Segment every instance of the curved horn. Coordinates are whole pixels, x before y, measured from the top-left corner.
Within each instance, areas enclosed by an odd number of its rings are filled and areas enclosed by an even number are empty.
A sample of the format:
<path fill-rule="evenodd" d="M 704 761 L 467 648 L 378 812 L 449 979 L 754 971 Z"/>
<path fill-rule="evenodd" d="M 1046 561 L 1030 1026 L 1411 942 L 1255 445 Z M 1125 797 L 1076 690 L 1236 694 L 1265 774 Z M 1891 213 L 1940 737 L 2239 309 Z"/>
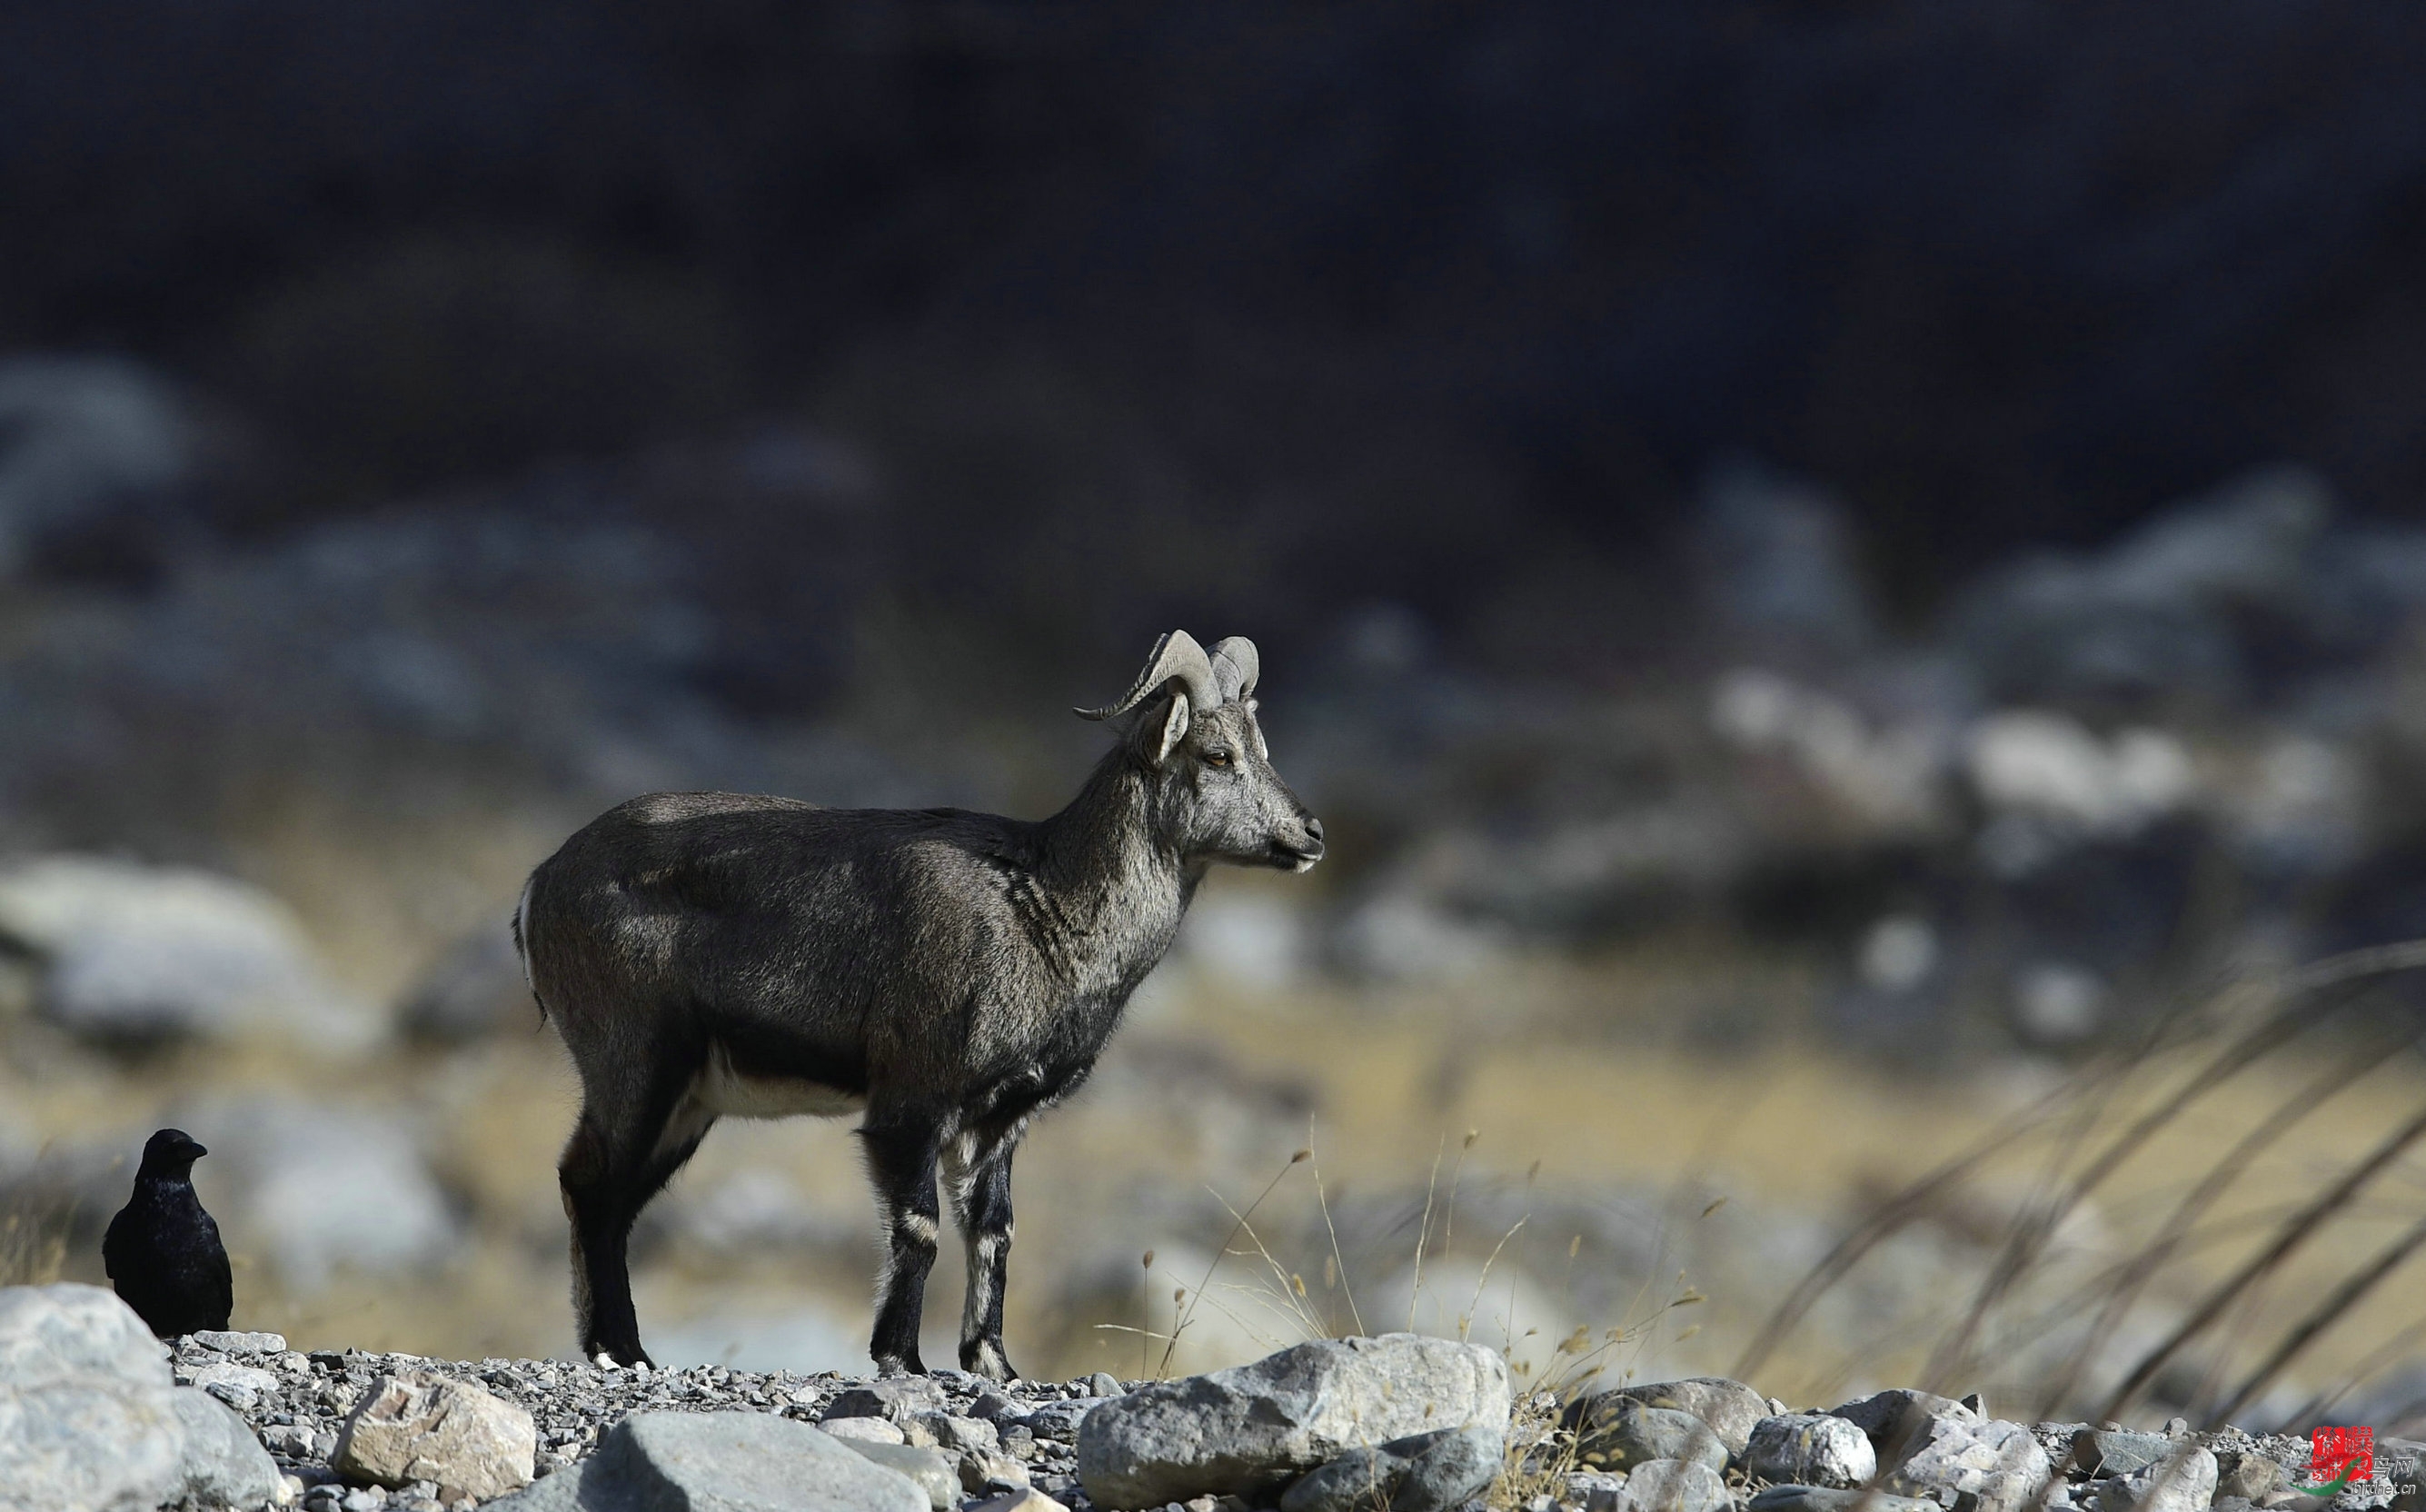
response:
<path fill-rule="evenodd" d="M 1254 644 L 1245 637 L 1232 636 L 1216 642 L 1210 649 L 1209 658 L 1225 701 L 1249 698 L 1253 693 L 1259 675 L 1259 658 Z"/>
<path fill-rule="evenodd" d="M 1183 630 L 1173 630 L 1159 638 L 1143 672 L 1125 694 L 1116 703 L 1094 709 L 1074 708 L 1080 717 L 1097 721 L 1109 719 L 1128 711 L 1167 683 L 1175 680 L 1181 683 L 1194 707 L 1210 708 L 1222 701 L 1220 684 L 1208 656 L 1194 639 Z"/>

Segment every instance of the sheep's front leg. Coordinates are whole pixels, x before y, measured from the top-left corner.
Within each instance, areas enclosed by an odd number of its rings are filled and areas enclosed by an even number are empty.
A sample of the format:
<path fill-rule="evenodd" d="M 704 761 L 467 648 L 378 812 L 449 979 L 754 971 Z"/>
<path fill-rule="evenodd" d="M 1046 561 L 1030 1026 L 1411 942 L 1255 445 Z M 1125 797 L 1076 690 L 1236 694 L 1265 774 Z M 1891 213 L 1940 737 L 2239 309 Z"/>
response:
<path fill-rule="evenodd" d="M 1015 1130 L 989 1144 L 979 1144 L 951 1175 L 955 1216 L 967 1250 L 967 1282 L 959 1352 L 962 1369 L 995 1381 L 1018 1378 L 1007 1358 L 1002 1338 L 1008 1260 L 1014 1228 L 1011 1192 L 1011 1161 L 1019 1134 Z"/>
<path fill-rule="evenodd" d="M 935 1183 L 941 1121 L 930 1115 L 897 1109 L 880 1120 L 874 1111 L 861 1130 L 881 1218 L 884 1253 L 870 1354 L 881 1374 L 925 1373 L 919 1344 L 924 1286 L 937 1252 L 938 1209 Z"/>

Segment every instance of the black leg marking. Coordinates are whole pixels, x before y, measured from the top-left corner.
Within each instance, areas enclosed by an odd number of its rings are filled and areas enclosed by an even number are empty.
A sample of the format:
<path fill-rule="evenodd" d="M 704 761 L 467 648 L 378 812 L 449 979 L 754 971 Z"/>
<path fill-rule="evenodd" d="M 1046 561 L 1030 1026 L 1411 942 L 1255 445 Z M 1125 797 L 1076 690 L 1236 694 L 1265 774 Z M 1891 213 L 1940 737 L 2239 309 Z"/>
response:
<path fill-rule="evenodd" d="M 1011 1187 L 1011 1164 L 1020 1130 L 1016 1128 L 989 1143 L 974 1138 L 951 1174 L 955 1217 L 967 1250 L 967 1286 L 959 1349 L 962 1369 L 996 1381 L 1018 1378 L 1006 1356 L 1002 1337 L 1008 1260 L 1014 1231 Z"/>
<path fill-rule="evenodd" d="M 885 1250 L 870 1353 L 881 1374 L 925 1373 L 918 1346 L 924 1287 L 937 1251 L 938 1210 L 935 1184 L 942 1120 L 927 1112 L 895 1109 L 881 1117 L 872 1112 L 861 1132 L 879 1205 Z"/>
<path fill-rule="evenodd" d="M 673 1090 L 658 1089 L 653 1097 L 604 1104 L 590 1097 L 559 1163 L 560 1185 L 571 1227 L 574 1307 L 584 1358 L 595 1360 L 602 1353 L 620 1364 L 654 1363 L 639 1342 L 628 1273 L 628 1233 L 643 1207 L 690 1157 L 715 1120 Z M 634 1115 L 619 1119 L 613 1114 L 627 1110 Z"/>

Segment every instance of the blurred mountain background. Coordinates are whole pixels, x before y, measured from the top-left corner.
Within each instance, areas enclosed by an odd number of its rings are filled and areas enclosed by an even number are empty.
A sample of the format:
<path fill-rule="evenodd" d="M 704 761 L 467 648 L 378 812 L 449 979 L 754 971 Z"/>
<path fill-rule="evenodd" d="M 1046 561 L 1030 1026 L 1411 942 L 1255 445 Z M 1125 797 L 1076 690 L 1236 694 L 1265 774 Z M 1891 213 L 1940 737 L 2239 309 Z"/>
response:
<path fill-rule="evenodd" d="M 1336 839 L 1308 879 L 1219 879 L 1093 1087 L 1024 1157 L 1011 1344 L 1030 1370 L 1150 1369 L 1173 1287 L 1200 1288 L 1240 1203 L 1310 1142 L 1326 1191 L 1281 1190 L 1265 1237 L 1336 1314 L 1533 1342 L 1631 1322 L 1626 1370 L 1725 1370 L 1793 1281 L 1904 1180 L 2116 1055 L 2143 1080 L 2094 1105 L 2117 1118 L 2198 1070 L 2145 1039 L 2224 984 L 2426 931 L 2426 12 L 2360 4 L 1082 5 L 18 0 L 0 13 L 0 1177 L 20 1268 L 82 1275 L 149 1128 L 175 1120 L 214 1148 L 199 1178 L 240 1252 L 238 1325 L 445 1355 L 569 1349 L 554 1161 L 574 1092 L 517 975 L 502 927 L 523 875 L 575 825 L 636 791 L 700 786 L 1042 815 L 1070 794 L 1103 737 L 1060 711 L 1117 692 L 1161 629 L 1256 639 L 1276 761 Z M 2067 1219 L 2049 1272 L 1952 1368 L 2064 1406 L 2093 1401 L 2284 1212 L 2416 1105 L 2415 985 L 2387 976 L 2233 1081 Z M 646 1222 L 640 1310 L 659 1356 L 812 1368 L 859 1361 L 872 1228 L 843 1135 L 801 1125 L 724 1130 Z M 2019 1142 L 2009 1164 L 1930 1209 L 1806 1322 L 1770 1390 L 1905 1383 L 2062 1162 Z M 2426 1165 L 2403 1162 L 2158 1384 L 2156 1416 L 2208 1402 L 2418 1202 Z M 2395 1274 L 2270 1389 L 2285 1423 L 2337 1384 L 2387 1432 L 2426 1395 L 2426 1278 Z M 2366 1078 L 2280 1141 L 2110 1327 L 2062 1303 L 2111 1281 L 2173 1201 L 2280 1096 L 2353 1055 Z M 1191 1318 L 1179 1363 L 1236 1358 L 1285 1328 L 1253 1296 Z"/>

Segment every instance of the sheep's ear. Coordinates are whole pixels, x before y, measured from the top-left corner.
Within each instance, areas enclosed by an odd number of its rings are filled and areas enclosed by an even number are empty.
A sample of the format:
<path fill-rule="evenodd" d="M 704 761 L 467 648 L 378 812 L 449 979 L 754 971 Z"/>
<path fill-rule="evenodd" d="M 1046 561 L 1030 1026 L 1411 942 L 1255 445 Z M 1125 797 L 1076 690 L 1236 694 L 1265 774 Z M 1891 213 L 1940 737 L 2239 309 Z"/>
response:
<path fill-rule="evenodd" d="M 1153 760 L 1156 766 L 1163 764 L 1188 732 L 1191 720 L 1191 710 L 1189 696 L 1184 692 L 1174 691 L 1159 735 L 1158 749 Z"/>

